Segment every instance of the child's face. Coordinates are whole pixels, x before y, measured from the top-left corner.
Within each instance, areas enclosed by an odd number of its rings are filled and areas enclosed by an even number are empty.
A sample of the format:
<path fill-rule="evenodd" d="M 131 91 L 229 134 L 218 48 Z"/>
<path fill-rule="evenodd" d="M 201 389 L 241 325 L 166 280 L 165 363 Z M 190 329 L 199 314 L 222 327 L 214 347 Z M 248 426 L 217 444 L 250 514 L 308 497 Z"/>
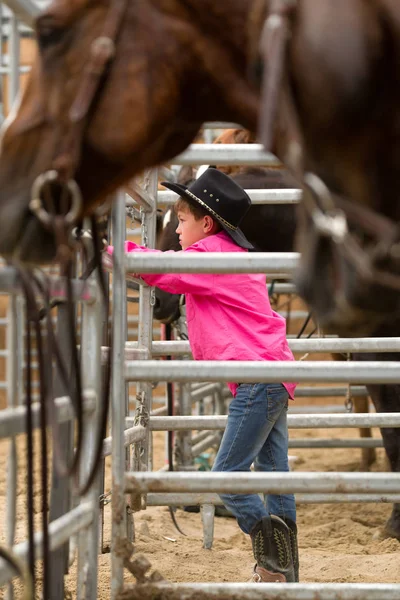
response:
<path fill-rule="evenodd" d="M 179 236 L 179 242 L 183 250 L 186 250 L 188 247 L 206 237 L 208 234 L 207 230 L 206 217 L 196 220 L 193 214 L 188 210 L 179 210 L 177 214 L 178 220 L 178 225 L 176 232 Z"/>

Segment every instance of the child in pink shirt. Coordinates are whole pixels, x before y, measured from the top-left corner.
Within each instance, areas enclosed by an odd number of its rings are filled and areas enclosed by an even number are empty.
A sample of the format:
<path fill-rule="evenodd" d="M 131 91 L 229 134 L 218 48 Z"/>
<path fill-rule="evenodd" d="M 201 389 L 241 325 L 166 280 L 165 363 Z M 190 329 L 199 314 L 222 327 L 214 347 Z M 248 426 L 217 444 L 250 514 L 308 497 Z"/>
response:
<path fill-rule="evenodd" d="M 185 294 L 189 341 L 194 359 L 206 360 L 292 361 L 294 357 L 287 343 L 285 319 L 271 309 L 264 275 L 260 274 L 139 274 L 145 282 L 175 294 Z M 249 471 L 252 464 L 257 471 L 288 471 L 288 441 L 287 418 L 288 399 L 294 397 L 295 383 L 263 383 L 245 384 L 232 381 L 229 386 L 233 396 L 229 409 L 227 424 L 213 469 L 215 471 Z M 251 204 L 250 198 L 238 184 L 217 169 L 210 168 L 188 187 L 166 182 L 162 184 L 180 195 L 175 207 L 179 223 L 177 231 L 183 251 L 192 253 L 215 252 L 246 252 L 253 248 L 238 226 Z M 272 581 L 289 582 L 298 581 L 298 555 L 295 499 L 292 494 L 264 495 L 264 501 L 256 494 L 225 494 L 220 496 L 224 504 L 235 516 L 241 529 L 251 537 L 256 563 L 252 578 L 254 582 Z M 126 252 L 157 252 L 126 241 Z"/>

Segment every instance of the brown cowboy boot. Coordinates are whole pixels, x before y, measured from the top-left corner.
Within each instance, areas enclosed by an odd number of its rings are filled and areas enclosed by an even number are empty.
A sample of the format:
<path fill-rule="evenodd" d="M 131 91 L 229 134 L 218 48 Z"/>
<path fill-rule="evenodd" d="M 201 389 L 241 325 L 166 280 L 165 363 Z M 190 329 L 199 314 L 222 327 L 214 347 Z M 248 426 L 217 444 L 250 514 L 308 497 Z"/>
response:
<path fill-rule="evenodd" d="M 288 518 L 284 518 L 285 521 L 289 528 L 290 539 L 291 543 L 291 549 L 293 561 L 295 580 L 295 582 L 299 582 L 299 556 L 298 549 L 297 530 L 297 526 L 295 522 Z"/>
<path fill-rule="evenodd" d="M 295 581 L 294 567 L 291 549 L 290 531 L 288 525 L 278 516 L 273 515 L 265 517 L 255 525 L 250 533 L 252 542 L 253 552 L 256 562 L 252 579 L 251 581 L 256 583 L 269 582 L 280 582 L 282 583 Z"/>

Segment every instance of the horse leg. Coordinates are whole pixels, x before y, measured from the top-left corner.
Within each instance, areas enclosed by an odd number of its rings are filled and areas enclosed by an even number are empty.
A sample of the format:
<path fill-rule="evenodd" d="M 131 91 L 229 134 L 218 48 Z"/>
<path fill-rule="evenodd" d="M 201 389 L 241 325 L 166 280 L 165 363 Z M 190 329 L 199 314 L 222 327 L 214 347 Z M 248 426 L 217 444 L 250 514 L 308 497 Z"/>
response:
<path fill-rule="evenodd" d="M 394 384 L 389 385 L 368 385 L 368 390 L 377 412 L 400 412 L 400 385 Z M 400 473 L 400 429 L 387 427 L 381 429 L 383 443 L 390 466 L 392 472 Z M 393 537 L 400 540 L 400 502 L 393 505 L 392 513 L 384 527 L 379 533 L 379 537 Z"/>
<path fill-rule="evenodd" d="M 360 469 L 363 470 L 368 471 L 370 467 L 376 459 L 376 453 L 374 448 L 361 448 L 361 460 Z M 367 394 L 366 396 L 352 398 L 354 412 L 359 413 L 368 413 L 369 409 L 369 398 Z M 372 438 L 372 433 L 371 428 L 360 428 L 359 430 L 361 438 Z M 346 356 L 340 353 L 332 353 L 332 358 L 337 361 L 343 361 L 348 360 Z"/>
<path fill-rule="evenodd" d="M 376 453 L 375 448 L 361 448 L 361 462 L 360 469 L 364 471 L 368 471 L 371 465 L 375 462 L 376 458 Z M 352 399 L 355 413 L 369 413 L 369 395 L 364 395 L 366 396 L 354 397 Z M 372 438 L 372 431 L 370 427 L 366 428 L 359 428 L 360 438 Z"/>

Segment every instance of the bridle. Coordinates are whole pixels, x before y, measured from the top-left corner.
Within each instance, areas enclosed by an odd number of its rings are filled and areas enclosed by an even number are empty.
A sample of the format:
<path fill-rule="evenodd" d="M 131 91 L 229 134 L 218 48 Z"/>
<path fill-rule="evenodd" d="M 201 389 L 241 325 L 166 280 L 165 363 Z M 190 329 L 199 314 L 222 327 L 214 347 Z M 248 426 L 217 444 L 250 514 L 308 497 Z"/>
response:
<path fill-rule="evenodd" d="M 67 132 L 61 143 L 61 149 L 55 158 L 51 169 L 38 177 L 32 188 L 32 197 L 30 208 L 44 224 L 49 219 L 43 212 L 44 208 L 40 197 L 40 193 L 45 183 L 57 181 L 65 185 L 72 197 L 72 204 L 70 213 L 65 215 L 66 221 L 75 221 L 81 210 L 79 189 L 73 178 L 76 172 L 79 161 L 83 136 L 88 123 L 90 111 L 98 94 L 99 88 L 110 62 L 114 59 L 116 52 L 116 43 L 128 4 L 128 0 L 110 0 L 110 4 L 102 34 L 91 43 L 89 58 L 83 72 L 82 77 L 77 93 L 68 113 Z"/>
<path fill-rule="evenodd" d="M 60 266 L 60 274 L 64 279 L 66 287 L 66 307 L 70 337 L 72 372 L 69 364 L 65 363 L 52 326 L 51 311 L 54 305 L 50 299 L 46 277 L 27 270 L 17 260 L 14 265 L 17 270 L 26 301 L 26 371 L 27 491 L 29 547 L 28 551 L 29 573 L 24 569 L 12 554 L 0 548 L 0 553 L 24 580 L 24 599 L 33 598 L 35 591 L 34 490 L 32 386 L 32 341 L 35 334 L 37 347 L 40 387 L 41 473 L 43 537 L 43 600 L 50 600 L 49 574 L 50 554 L 47 493 L 48 475 L 48 463 L 46 433 L 48 421 L 52 424 L 54 464 L 61 477 L 74 476 L 76 494 L 85 495 L 95 480 L 100 466 L 108 418 L 108 408 L 111 372 L 111 352 L 105 369 L 102 396 L 99 400 L 97 433 L 92 462 L 85 481 L 78 481 L 83 445 L 83 394 L 75 326 L 74 298 L 71 279 L 74 274 L 75 254 L 71 246 L 71 231 L 81 217 L 83 205 L 81 193 L 75 178 L 84 134 L 90 118 L 90 111 L 97 97 L 108 66 L 115 56 L 116 42 L 129 0 L 110 0 L 110 5 L 101 36 L 91 43 L 90 55 L 74 100 L 68 114 L 67 131 L 60 141 L 60 151 L 54 159 L 51 169 L 40 175 L 33 183 L 29 208 L 44 227 L 54 235 L 56 246 L 56 261 Z M 60 447 L 57 417 L 52 390 L 52 368 L 46 368 L 46 353 L 50 364 L 54 358 L 56 370 L 64 388 L 68 391 L 77 424 L 75 453 L 70 464 L 63 458 L 64 449 Z M 103 276 L 101 265 L 102 242 L 100 238 L 96 216 L 91 216 L 92 240 L 92 257 L 88 259 L 86 246 L 80 244 L 86 267 L 80 279 L 86 279 L 95 269 L 98 275 L 105 309 L 108 317 L 108 289 Z M 57 211 L 52 193 L 52 186 L 57 186 L 60 193 L 59 207 Z M 44 346 L 41 322 L 45 317 L 47 326 L 47 347 Z"/>
<path fill-rule="evenodd" d="M 365 283 L 376 284 L 395 290 L 400 290 L 400 225 L 385 216 L 331 192 L 322 180 L 314 173 L 305 172 L 302 133 L 286 67 L 288 44 L 300 0 L 269 0 L 260 42 L 260 50 L 264 66 L 261 109 L 259 125 L 259 138 L 269 152 L 273 143 L 279 102 L 280 108 L 279 117 L 283 119 L 288 141 L 282 160 L 302 184 L 304 191 L 302 204 L 311 224 L 314 235 L 327 240 L 332 250 L 334 264 L 337 266 L 345 261 L 351 265 L 357 274 Z M 351 231 L 349 225 L 353 225 L 360 231 L 376 241 L 375 245 L 370 248 L 363 247 Z M 391 272 L 379 265 L 390 263 L 398 267 Z M 338 273 L 339 292 L 345 283 L 338 267 Z"/>

